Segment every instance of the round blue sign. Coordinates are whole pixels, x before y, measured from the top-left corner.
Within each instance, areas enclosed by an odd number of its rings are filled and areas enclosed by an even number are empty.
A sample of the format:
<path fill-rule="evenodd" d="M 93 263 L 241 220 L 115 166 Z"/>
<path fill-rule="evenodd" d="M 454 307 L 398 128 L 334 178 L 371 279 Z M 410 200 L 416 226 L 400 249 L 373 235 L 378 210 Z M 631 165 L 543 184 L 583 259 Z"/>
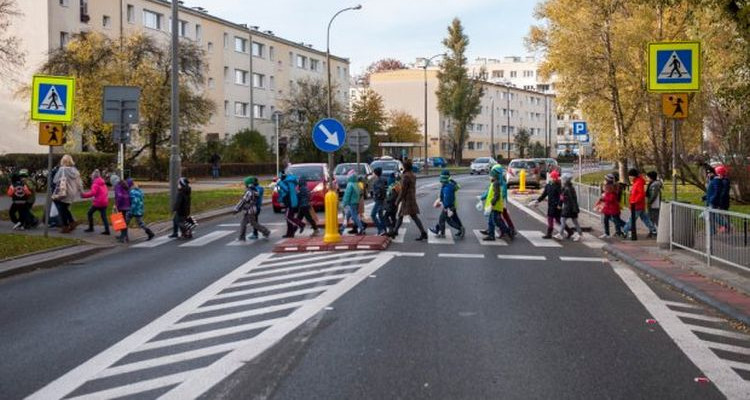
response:
<path fill-rule="evenodd" d="M 346 132 L 342 123 L 335 119 L 331 118 L 326 118 L 317 122 L 313 128 L 312 137 L 315 146 L 322 151 L 328 153 L 337 151 L 345 144 L 346 138 Z"/>

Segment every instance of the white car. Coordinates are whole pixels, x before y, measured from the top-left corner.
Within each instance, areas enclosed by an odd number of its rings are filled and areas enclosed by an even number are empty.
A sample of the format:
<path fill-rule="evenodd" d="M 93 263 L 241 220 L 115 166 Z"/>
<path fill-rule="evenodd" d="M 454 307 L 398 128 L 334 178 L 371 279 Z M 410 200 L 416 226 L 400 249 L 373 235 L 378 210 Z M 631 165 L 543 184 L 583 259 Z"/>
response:
<path fill-rule="evenodd" d="M 489 173 L 492 167 L 498 163 L 491 157 L 481 157 L 476 159 L 471 163 L 470 168 L 470 174 L 476 174 Z"/>

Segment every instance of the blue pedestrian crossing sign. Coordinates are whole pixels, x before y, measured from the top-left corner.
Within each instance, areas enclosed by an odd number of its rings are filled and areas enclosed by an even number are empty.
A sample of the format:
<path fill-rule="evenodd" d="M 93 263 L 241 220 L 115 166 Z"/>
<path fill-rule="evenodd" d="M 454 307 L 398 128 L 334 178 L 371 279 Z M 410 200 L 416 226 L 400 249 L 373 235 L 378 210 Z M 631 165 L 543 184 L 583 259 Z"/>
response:
<path fill-rule="evenodd" d="M 648 90 L 654 92 L 685 92 L 698 91 L 700 87 L 700 42 L 663 42 L 663 43 L 649 43 L 649 69 Z"/>
<path fill-rule="evenodd" d="M 346 132 L 342 123 L 335 119 L 331 118 L 325 118 L 317 122 L 313 128 L 312 137 L 314 143 L 317 148 L 322 151 L 328 153 L 334 152 L 340 149 L 346 142 Z"/>
<path fill-rule="evenodd" d="M 72 122 L 74 105 L 75 83 L 75 78 L 71 77 L 48 76 L 36 75 L 33 77 L 32 92 L 31 119 L 36 121 L 57 122 Z"/>

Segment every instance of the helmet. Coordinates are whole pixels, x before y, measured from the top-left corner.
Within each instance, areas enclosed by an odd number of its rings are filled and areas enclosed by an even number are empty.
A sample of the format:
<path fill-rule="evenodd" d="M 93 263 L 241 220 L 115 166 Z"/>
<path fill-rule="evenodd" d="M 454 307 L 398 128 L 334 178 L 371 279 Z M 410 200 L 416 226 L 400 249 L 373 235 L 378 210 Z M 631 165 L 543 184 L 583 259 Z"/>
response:
<path fill-rule="evenodd" d="M 553 171 L 549 173 L 549 177 L 553 180 L 558 180 L 560 179 L 560 175 L 558 171 L 556 170 Z"/>
<path fill-rule="evenodd" d="M 728 172 L 727 167 L 723 165 L 719 165 L 714 168 L 715 169 L 715 173 L 720 176 L 726 176 Z"/>
<path fill-rule="evenodd" d="M 258 181 L 256 177 L 253 176 L 249 176 L 245 178 L 244 181 L 245 186 L 250 186 L 256 184 L 257 184 Z"/>

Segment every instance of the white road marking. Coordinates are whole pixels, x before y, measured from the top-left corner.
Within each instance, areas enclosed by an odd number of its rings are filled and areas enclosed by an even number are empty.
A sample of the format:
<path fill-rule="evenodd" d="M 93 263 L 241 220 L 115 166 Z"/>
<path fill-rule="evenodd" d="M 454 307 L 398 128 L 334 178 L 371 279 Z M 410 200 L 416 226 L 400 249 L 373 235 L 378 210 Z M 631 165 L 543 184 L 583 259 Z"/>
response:
<path fill-rule="evenodd" d="M 584 234 L 582 239 L 581 242 L 582 243 L 586 246 L 593 249 L 599 249 L 603 248 L 606 244 L 605 242 L 588 234 Z"/>
<path fill-rule="evenodd" d="M 542 247 L 557 248 L 562 247 L 562 244 L 553 239 L 543 239 L 542 237 L 543 235 L 541 231 L 537 231 L 522 230 L 518 232 L 523 236 L 535 247 Z"/>
<path fill-rule="evenodd" d="M 714 349 L 726 351 L 746 355 L 750 355 L 750 348 L 746 347 L 736 346 L 722 343 L 710 342 L 708 345 L 709 348 Z"/>
<path fill-rule="evenodd" d="M 244 311 L 234 312 L 213 317 L 209 317 L 176 323 L 171 330 L 175 330 L 201 326 L 208 324 L 227 321 L 235 319 L 244 318 L 258 315 L 297 308 L 302 305 L 305 301 L 300 301 L 296 302 L 293 302 Z"/>
<path fill-rule="evenodd" d="M 473 254 L 451 253 L 440 253 L 439 252 L 438 257 L 445 258 L 458 258 L 479 259 L 483 259 L 485 255 L 481 254 Z"/>
<path fill-rule="evenodd" d="M 721 318 L 692 313 L 680 312 L 675 311 L 675 314 L 680 317 L 689 318 L 697 320 L 705 321 L 710 322 L 726 322 L 726 320 Z"/>
<path fill-rule="evenodd" d="M 547 221 L 545 217 L 519 202 L 511 197 L 509 197 L 508 202 L 517 208 L 518 208 L 533 218 L 546 225 Z"/>
<path fill-rule="evenodd" d="M 397 257 L 424 257 L 426 253 L 422 252 L 385 252 Z"/>
<path fill-rule="evenodd" d="M 685 354 L 716 386 L 727 398 L 745 399 L 750 398 L 750 383 L 741 378 L 726 362 L 718 357 L 709 348 L 712 344 L 701 341 L 691 330 L 695 330 L 694 326 L 684 324 L 677 316 L 638 276 L 635 272 L 620 262 L 611 262 L 613 269 L 653 317 L 658 321 L 660 326 Z"/>
<path fill-rule="evenodd" d="M 337 276 L 327 276 L 295 281 L 279 284 L 243 290 L 234 291 L 216 295 L 212 299 L 220 300 L 221 299 L 231 299 L 237 297 L 241 297 L 252 294 L 268 292 L 268 291 L 286 289 L 291 287 L 328 281 L 339 279 L 342 279 L 346 276 Z"/>
<path fill-rule="evenodd" d="M 687 308 L 700 309 L 704 309 L 699 305 L 689 303 L 670 301 L 665 301 L 667 300 L 663 301 L 666 305 Z"/>
<path fill-rule="evenodd" d="M 188 343 L 206 339 L 214 338 L 227 335 L 249 331 L 256 329 L 265 328 L 280 322 L 285 318 L 277 318 L 266 320 L 236 325 L 233 325 L 229 327 L 191 334 L 155 341 L 148 342 L 138 347 L 138 351 L 158 349 L 175 345 Z"/>
<path fill-rule="evenodd" d="M 153 239 L 149 241 L 141 242 L 130 247 L 133 248 L 153 248 L 159 246 L 168 242 L 172 241 L 173 239 L 168 237 L 168 235 L 164 235 Z"/>
<path fill-rule="evenodd" d="M 343 262 L 351 260 L 359 260 L 363 257 L 372 257 L 375 255 L 371 252 L 361 251 L 348 252 L 345 258 L 341 254 L 332 252 L 320 253 L 316 253 L 312 254 L 308 253 L 300 257 L 295 257 L 291 260 L 285 257 L 283 258 L 274 258 L 264 263 L 262 267 L 263 269 L 275 267 L 279 267 L 291 265 L 299 265 L 299 258 L 303 258 L 306 263 L 309 263 L 314 261 L 319 263 L 306 265 L 311 266 L 324 265 L 330 262 L 337 261 Z M 248 276 L 258 274 L 256 273 L 249 273 Z M 275 262 L 280 259 L 282 261 Z M 288 257 L 292 258 L 293 256 Z"/>
<path fill-rule="evenodd" d="M 498 254 L 497 257 L 498 259 L 513 260 L 539 261 L 545 261 L 547 258 L 544 256 L 528 255 L 516 255 L 502 254 Z"/>
<path fill-rule="evenodd" d="M 269 260 L 269 262 L 280 261 L 286 261 L 296 259 L 306 259 L 311 257 L 311 253 L 302 253 L 304 254 L 284 255 L 277 255 Z M 328 251 L 326 252 L 315 252 L 315 255 L 322 256 L 334 254 L 333 252 Z"/>
<path fill-rule="evenodd" d="M 455 244 L 452 233 L 451 229 L 446 229 L 445 238 L 438 238 L 435 234 L 428 230 L 428 244 L 445 245 L 451 245 Z"/>
<path fill-rule="evenodd" d="M 191 240 L 179 246 L 180 247 L 200 247 L 220 239 L 233 233 L 235 231 L 225 230 L 216 230 L 200 237 Z"/>
<path fill-rule="evenodd" d="M 481 245 L 486 246 L 508 246 L 508 243 L 504 240 L 497 239 L 493 241 L 487 241 L 481 240 L 486 236 L 480 233 L 481 229 L 474 229 L 473 232 L 477 240 Z"/>
<path fill-rule="evenodd" d="M 374 258 L 374 255 L 364 255 L 352 257 L 332 259 L 311 263 L 301 265 L 297 264 L 293 266 L 275 269 L 271 269 L 267 270 L 249 273 L 244 276 L 242 282 L 251 282 L 251 279 L 244 279 L 247 278 L 263 276 L 275 274 L 282 272 L 288 272 L 307 269 L 335 264 L 341 264 L 362 261 Z M 287 263 L 283 263 L 284 266 L 291 265 Z M 277 267 L 281 265 L 275 265 L 272 267 Z M 266 268 L 265 263 L 262 268 Z"/>
<path fill-rule="evenodd" d="M 242 306 L 266 303 L 267 302 L 306 295 L 323 292 L 331 286 L 317 286 L 317 287 L 282 293 L 273 295 L 253 298 L 246 300 L 236 301 L 200 307 L 196 312 L 204 312 L 215 311 Z"/>
<path fill-rule="evenodd" d="M 717 336 L 721 336 L 726 337 L 743 340 L 750 341 L 750 336 L 740 333 L 729 331 L 724 329 L 710 328 L 701 326 L 693 325 L 689 325 L 689 329 L 695 332 L 698 332 L 710 334 Z"/>
<path fill-rule="evenodd" d="M 398 235 L 394 238 L 392 238 L 392 242 L 395 243 L 404 243 L 404 239 L 406 234 L 407 229 L 405 228 L 399 228 Z"/>
<path fill-rule="evenodd" d="M 609 261 L 607 258 L 597 257 L 575 257 L 561 256 L 559 257 L 560 261 L 573 262 L 592 262 L 605 263 Z"/>
<path fill-rule="evenodd" d="M 164 387 L 178 383 L 195 375 L 196 371 L 188 371 L 160 377 L 125 386 L 121 386 L 84 395 L 70 398 L 66 398 L 66 400 L 91 400 L 112 399 L 124 397 L 135 394 Z M 36 393 L 26 399 L 36 398 Z M 59 398 L 59 396 L 51 396 L 50 398 Z"/>
<path fill-rule="evenodd" d="M 268 240 L 261 235 L 258 239 L 247 239 L 243 241 L 236 239 L 226 244 L 226 246 L 250 246 L 255 245 L 258 243 L 263 243 Z M 271 229 L 269 237 L 278 231 L 275 229 Z"/>

